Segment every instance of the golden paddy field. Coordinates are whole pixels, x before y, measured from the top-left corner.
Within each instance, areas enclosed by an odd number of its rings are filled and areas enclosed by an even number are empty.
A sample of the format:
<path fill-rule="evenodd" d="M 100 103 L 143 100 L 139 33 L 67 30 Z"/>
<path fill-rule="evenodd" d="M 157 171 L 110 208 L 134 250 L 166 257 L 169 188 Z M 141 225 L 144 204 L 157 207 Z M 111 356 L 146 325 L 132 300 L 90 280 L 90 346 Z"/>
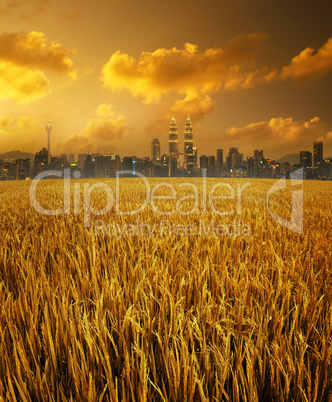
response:
<path fill-rule="evenodd" d="M 213 211 L 203 195 L 204 190 L 201 179 L 190 179 L 190 183 L 197 187 L 199 197 L 181 201 L 181 207 L 187 214 L 160 215 L 149 202 L 140 213 L 120 216 L 114 203 L 107 215 L 95 216 L 90 210 L 90 227 L 86 227 L 88 213 L 82 193 L 97 180 L 71 180 L 71 206 L 65 205 L 66 215 L 47 216 L 39 213 L 32 207 L 29 198 L 30 182 L 2 182 L 0 187 L 0 400 L 22 401 L 325 401 L 332 398 L 332 182 L 304 182 L 303 234 L 296 234 L 271 218 L 266 207 L 266 195 L 274 180 L 207 179 L 207 193 L 220 181 L 235 189 L 250 181 L 251 185 L 243 189 L 240 206 L 237 199 L 214 200 L 214 209 L 229 213 L 222 216 Z M 122 179 L 119 195 L 121 211 L 132 211 L 144 203 L 145 187 L 140 179 Z M 40 205 L 49 209 L 63 208 L 63 180 L 45 180 L 38 185 L 37 198 Z M 179 199 L 193 192 L 184 179 L 166 179 L 177 191 L 176 199 L 158 200 L 154 204 L 159 212 L 174 212 Z M 290 219 L 291 191 L 289 187 L 270 196 L 270 209 L 284 219 Z M 99 189 L 91 193 L 92 207 L 102 209 L 106 204 L 105 192 Z M 171 195 L 170 187 L 156 190 L 155 195 Z M 108 178 L 105 182 L 115 193 L 115 180 Z M 158 186 L 158 179 L 149 179 L 151 187 Z M 225 186 L 218 194 L 231 194 Z"/>

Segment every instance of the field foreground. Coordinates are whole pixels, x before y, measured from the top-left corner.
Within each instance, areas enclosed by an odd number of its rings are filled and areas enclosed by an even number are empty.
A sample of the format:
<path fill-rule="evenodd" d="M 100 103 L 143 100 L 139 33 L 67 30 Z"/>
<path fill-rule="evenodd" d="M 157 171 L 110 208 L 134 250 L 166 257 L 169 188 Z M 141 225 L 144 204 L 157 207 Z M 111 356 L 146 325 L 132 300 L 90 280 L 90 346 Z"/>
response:
<path fill-rule="evenodd" d="M 266 195 L 274 180 L 251 180 L 250 187 L 243 189 L 241 206 L 234 200 L 214 200 L 218 210 L 232 212 L 222 217 L 212 211 L 208 201 L 205 213 L 200 179 L 190 179 L 199 189 L 199 205 L 193 198 L 182 201 L 187 212 L 197 207 L 198 213 L 162 215 L 153 210 L 149 203 L 139 214 L 120 216 L 114 206 L 105 216 L 96 216 L 83 207 L 84 186 L 97 182 L 92 180 L 72 180 L 81 193 L 81 204 L 67 215 L 45 216 L 34 210 L 29 201 L 30 182 L 0 183 L 0 302 L 0 398 L 6 400 L 149 401 L 284 401 L 327 400 L 331 397 L 332 353 L 332 182 L 304 182 L 304 228 L 302 234 L 296 234 L 271 218 L 266 207 Z M 138 179 L 123 179 L 121 190 L 121 210 L 137 210 L 144 200 L 144 188 Z M 38 186 L 38 200 L 45 208 L 63 208 L 63 181 L 46 180 Z M 270 197 L 270 209 L 286 220 L 290 217 L 291 189 L 286 189 Z M 177 201 L 191 189 L 178 187 L 185 179 L 168 179 L 167 183 L 177 187 L 178 199 L 157 200 L 158 211 L 173 212 Z M 102 209 L 107 198 L 102 190 L 95 190 L 91 195 L 93 207 Z M 221 179 L 233 187 L 245 184 L 245 180 Z M 208 191 L 221 180 L 208 178 Z M 114 190 L 115 180 L 109 179 L 105 182 Z M 158 179 L 150 179 L 151 187 L 158 184 Z M 165 187 L 158 194 L 171 194 Z"/>

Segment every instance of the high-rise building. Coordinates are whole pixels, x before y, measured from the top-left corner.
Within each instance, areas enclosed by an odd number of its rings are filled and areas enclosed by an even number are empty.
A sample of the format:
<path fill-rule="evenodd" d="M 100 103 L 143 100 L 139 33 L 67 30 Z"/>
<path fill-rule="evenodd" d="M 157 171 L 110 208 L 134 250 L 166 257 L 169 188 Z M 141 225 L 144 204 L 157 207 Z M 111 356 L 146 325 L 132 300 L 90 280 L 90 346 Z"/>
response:
<path fill-rule="evenodd" d="M 50 163 L 51 156 L 50 143 L 50 135 L 52 130 L 52 126 L 48 123 L 45 128 L 47 132 L 48 136 L 48 147 L 47 149 L 48 153 L 48 157 L 47 164 L 49 167 Z"/>
<path fill-rule="evenodd" d="M 133 162 L 135 161 L 136 157 L 123 157 L 122 162 L 122 171 L 133 172 L 134 170 L 134 166 Z M 132 174 L 131 172 L 129 175 L 129 173 L 125 175 L 127 175 L 131 176 Z"/>
<path fill-rule="evenodd" d="M 209 156 L 203 155 L 201 155 L 200 158 L 200 167 L 201 177 L 203 174 L 203 169 L 207 170 L 206 171 L 206 175 L 209 177 L 214 177 L 216 173 L 216 160 L 214 155 Z"/>
<path fill-rule="evenodd" d="M 188 117 L 186 121 L 184 137 L 184 153 L 185 155 L 192 150 L 193 146 L 193 130 L 191 120 L 189 114 Z"/>
<path fill-rule="evenodd" d="M 154 177 L 167 177 L 169 174 L 169 155 L 167 154 L 162 154 L 160 158 L 160 165 L 153 166 L 153 170 L 150 174 Z"/>
<path fill-rule="evenodd" d="M 254 150 L 254 157 L 255 159 L 259 159 L 263 158 L 263 150 L 259 149 L 258 150 Z"/>
<path fill-rule="evenodd" d="M 233 155 L 232 163 L 233 167 L 240 167 L 244 165 L 243 160 L 243 154 L 238 153 L 238 154 Z"/>
<path fill-rule="evenodd" d="M 325 159 L 323 162 L 321 169 L 321 174 L 326 178 L 332 179 L 332 158 L 329 159 Z"/>
<path fill-rule="evenodd" d="M 40 172 L 41 171 L 45 170 L 48 165 L 49 156 L 46 148 L 43 148 L 42 150 L 36 153 L 34 163 L 34 173 L 36 174 Z"/>
<path fill-rule="evenodd" d="M 227 169 L 229 170 L 233 167 L 232 164 L 232 155 L 236 153 L 238 153 L 238 148 L 232 147 L 229 149 L 228 156 L 226 158 L 227 165 Z"/>
<path fill-rule="evenodd" d="M 241 154 L 238 152 L 238 148 L 232 147 L 229 149 L 229 153 L 227 159 L 227 167 L 229 171 L 235 167 L 238 167 L 243 166 L 243 154 Z"/>
<path fill-rule="evenodd" d="M 315 141 L 313 144 L 313 166 L 315 169 L 319 169 L 321 166 L 323 162 L 323 142 L 321 141 Z"/>
<path fill-rule="evenodd" d="M 214 155 L 210 155 L 212 156 L 209 156 L 209 166 L 215 168 L 216 162 L 215 156 Z"/>
<path fill-rule="evenodd" d="M 193 157 L 194 169 L 196 169 L 198 165 L 198 161 L 197 158 L 198 160 L 197 151 L 197 147 L 193 147 Z"/>
<path fill-rule="evenodd" d="M 176 121 L 174 115 L 173 116 L 171 120 L 169 135 L 169 155 L 178 155 L 178 137 L 177 126 Z"/>
<path fill-rule="evenodd" d="M 109 154 L 102 155 L 100 154 L 95 154 L 93 161 L 93 172 L 94 177 L 98 178 L 111 177 L 115 177 L 116 172 L 120 170 L 120 164 L 121 160 L 119 155 Z M 129 169 L 125 166 L 124 170 L 132 170 L 132 164 L 131 162 Z M 132 162 L 132 157 L 130 158 Z"/>
<path fill-rule="evenodd" d="M 68 161 L 67 154 L 66 153 L 62 153 L 60 158 L 62 162 L 67 162 Z"/>
<path fill-rule="evenodd" d="M 30 177 L 31 171 L 30 173 L 31 167 L 31 160 L 29 159 L 19 159 L 16 161 L 19 167 L 19 179 L 24 180 L 28 177 Z"/>
<path fill-rule="evenodd" d="M 203 169 L 207 169 L 208 167 L 208 160 L 209 162 L 208 156 L 204 155 L 201 155 L 200 158 L 200 167 L 201 171 Z"/>
<path fill-rule="evenodd" d="M 312 153 L 309 151 L 300 151 L 300 163 L 303 168 L 311 168 L 312 166 Z"/>
<path fill-rule="evenodd" d="M 159 139 L 153 139 L 151 143 L 151 160 L 154 165 L 160 165 L 160 144 Z"/>
<path fill-rule="evenodd" d="M 186 121 L 184 137 L 184 166 L 189 176 L 194 175 L 197 165 L 197 151 L 198 150 L 194 149 L 193 142 L 193 130 L 191 120 L 189 114 L 188 117 Z"/>
<path fill-rule="evenodd" d="M 49 168 L 52 169 L 56 170 L 60 170 L 65 167 L 69 167 L 67 166 L 67 162 L 62 161 L 60 157 L 58 156 L 51 156 L 50 161 Z"/>
<path fill-rule="evenodd" d="M 169 169 L 169 155 L 165 154 L 162 154 L 161 157 L 161 165 L 163 169 L 163 171 L 165 175 L 166 177 L 167 175 L 167 173 Z"/>
<path fill-rule="evenodd" d="M 255 158 L 253 157 L 247 157 L 247 177 L 255 177 Z"/>
<path fill-rule="evenodd" d="M 78 154 L 78 156 L 77 165 L 79 169 L 83 169 L 84 166 L 87 158 L 88 154 Z"/>
<path fill-rule="evenodd" d="M 94 160 L 95 158 L 94 165 L 94 177 L 98 178 L 102 178 L 106 177 L 106 163 L 107 159 L 105 156 L 100 154 L 96 154 Z"/>
<path fill-rule="evenodd" d="M 178 163 L 179 155 L 177 154 L 170 154 L 169 157 L 169 169 L 168 176 L 170 177 L 174 177 L 178 176 Z"/>
<path fill-rule="evenodd" d="M 84 177 L 89 178 L 94 177 L 94 159 L 92 155 L 85 154 L 86 158 L 85 156 L 83 167 L 83 171 Z M 79 155 L 79 158 L 80 156 L 80 155 L 84 155 L 82 154 Z"/>
<path fill-rule="evenodd" d="M 116 176 L 116 172 L 120 170 L 121 159 L 119 155 L 110 154 L 110 171 L 109 173 L 110 177 L 114 177 Z"/>
<path fill-rule="evenodd" d="M 142 175 L 146 177 L 150 177 L 151 175 L 151 162 L 149 157 L 144 157 L 142 158 L 135 158 L 133 161 L 133 172 L 142 174 Z"/>
<path fill-rule="evenodd" d="M 5 164 L 4 160 L 0 159 L 0 180 L 5 180 L 5 173 L 4 168 Z"/>
<path fill-rule="evenodd" d="M 184 166 L 184 155 L 183 153 L 179 153 L 178 160 L 178 164 L 177 166 L 178 170 L 182 170 L 183 172 Z"/>
<path fill-rule="evenodd" d="M 223 149 L 217 149 L 217 161 L 216 165 L 217 169 L 217 175 L 220 176 L 223 166 Z"/>
<path fill-rule="evenodd" d="M 75 154 L 72 153 L 68 155 L 68 160 L 70 164 L 74 164 L 76 163 L 75 158 Z"/>
<path fill-rule="evenodd" d="M 216 172 L 216 160 L 214 155 L 212 155 L 208 157 L 208 174 L 210 177 L 214 177 Z"/>
<path fill-rule="evenodd" d="M 10 162 L 6 164 L 7 172 L 7 180 L 18 180 L 19 176 L 19 167 L 17 161 L 15 162 Z"/>

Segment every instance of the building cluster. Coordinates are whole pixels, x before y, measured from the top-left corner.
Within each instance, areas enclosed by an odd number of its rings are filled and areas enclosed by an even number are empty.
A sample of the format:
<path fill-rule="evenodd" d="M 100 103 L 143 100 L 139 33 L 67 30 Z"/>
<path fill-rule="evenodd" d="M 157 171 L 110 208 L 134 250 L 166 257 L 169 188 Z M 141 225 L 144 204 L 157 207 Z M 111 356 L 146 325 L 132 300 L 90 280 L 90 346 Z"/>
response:
<path fill-rule="evenodd" d="M 110 154 L 77 154 L 62 154 L 58 156 L 51 156 L 50 149 L 50 135 L 52 128 L 49 123 L 46 127 L 48 138 L 48 149 L 44 148 L 35 155 L 34 163 L 32 164 L 30 159 L 19 159 L 15 161 L 6 161 L 0 160 L 0 180 L 23 180 L 34 177 L 45 170 L 53 170 L 62 171 L 69 168 L 74 172 L 80 171 L 80 177 L 91 178 L 101 178 L 116 177 L 116 172 L 121 171 L 122 175 L 129 176 L 139 173 L 147 177 L 197 177 L 205 175 L 209 177 L 239 177 L 262 178 L 279 178 L 289 174 L 293 171 L 303 167 L 305 179 L 323 179 L 332 180 L 332 159 L 323 159 L 323 142 L 315 141 L 313 145 L 313 151 L 300 151 L 300 163 L 292 165 L 288 162 L 282 163 L 265 158 L 262 149 L 255 150 L 253 155 L 245 160 L 237 148 L 231 147 L 224 159 L 224 149 L 217 149 L 215 155 L 198 155 L 197 149 L 194 145 L 193 127 L 189 115 L 185 123 L 183 149 L 179 149 L 178 133 L 176 121 L 174 115 L 170 123 L 168 147 L 168 154 L 161 154 L 160 139 L 153 139 L 151 143 L 151 157 L 139 158 L 135 156 L 126 156 L 122 158 L 118 155 Z"/>
<path fill-rule="evenodd" d="M 186 122 L 184 134 L 184 146 L 183 153 L 179 152 L 178 143 L 178 135 L 176 122 L 173 115 L 170 125 L 169 138 L 169 154 L 160 154 L 160 143 L 158 139 L 153 139 L 151 146 L 151 176 L 163 176 L 188 177 L 202 176 L 204 171 L 207 177 L 239 177 L 262 178 L 279 178 L 285 175 L 288 178 L 291 172 L 300 168 L 304 168 L 304 175 L 305 179 L 332 179 L 332 160 L 328 159 L 323 160 L 323 142 L 319 141 L 315 141 L 313 145 L 313 159 L 311 151 L 300 151 L 300 162 L 293 165 L 287 162 L 281 163 L 264 157 L 263 150 L 259 149 L 254 151 L 254 155 L 245 160 L 242 153 L 235 147 L 230 147 L 224 161 L 224 153 L 223 149 L 217 149 L 215 155 L 201 155 L 198 161 L 197 150 L 194 146 L 192 125 L 189 115 Z"/>
<path fill-rule="evenodd" d="M 0 180 L 25 180 L 31 177 L 31 159 L 18 159 L 14 161 L 2 160 L 0 158 Z"/>

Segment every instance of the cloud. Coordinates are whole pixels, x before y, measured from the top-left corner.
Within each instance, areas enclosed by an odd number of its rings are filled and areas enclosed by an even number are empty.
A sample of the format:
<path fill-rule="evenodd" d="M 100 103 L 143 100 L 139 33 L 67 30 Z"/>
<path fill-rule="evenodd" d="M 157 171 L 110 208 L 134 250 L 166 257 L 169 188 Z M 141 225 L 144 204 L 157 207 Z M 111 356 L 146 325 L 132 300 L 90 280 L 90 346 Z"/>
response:
<path fill-rule="evenodd" d="M 283 67 L 280 77 L 284 79 L 291 78 L 295 80 L 303 78 L 318 76 L 323 75 L 327 73 L 332 72 L 332 38 L 331 38 L 315 53 L 315 49 L 308 47 L 301 52 L 291 60 L 291 63 L 287 66 Z"/>
<path fill-rule="evenodd" d="M 102 117 L 110 117 L 114 115 L 113 106 L 113 105 L 103 103 L 98 106 L 96 111 L 99 116 Z"/>
<path fill-rule="evenodd" d="M 0 115 L 0 149 L 4 149 L 9 151 L 13 149 L 13 141 L 20 146 L 20 148 L 28 152 L 35 152 L 45 145 L 46 141 L 46 135 L 44 124 L 39 120 L 34 118 L 28 117 L 13 118 L 8 116 Z M 40 142 L 41 134 L 45 136 Z"/>
<path fill-rule="evenodd" d="M 0 99 L 10 99 L 19 102 L 25 102 L 37 99 L 44 96 L 50 92 L 50 88 L 49 81 L 41 71 L 33 71 L 23 67 L 16 65 L 12 63 L 6 62 L 0 60 Z"/>
<path fill-rule="evenodd" d="M 251 69 L 247 60 L 252 57 L 258 44 L 267 39 L 266 35 L 262 33 L 242 35 L 229 42 L 224 49 L 218 47 L 207 49 L 203 51 L 199 50 L 197 45 L 189 43 L 185 44 L 183 49 L 173 48 L 169 49 L 161 48 L 151 52 L 142 52 L 138 59 L 120 51 L 113 54 L 103 68 L 101 77 L 105 87 L 112 91 L 125 90 L 129 91 L 134 97 L 138 97 L 147 103 L 158 102 L 162 96 L 173 92 L 185 96 L 183 102 L 188 104 L 190 97 L 197 92 L 203 96 L 216 92 L 235 74 L 239 74 L 242 69 Z M 234 69 L 234 65 L 238 65 L 238 69 Z"/>
<path fill-rule="evenodd" d="M 91 119 L 86 125 L 83 131 L 84 135 L 92 139 L 101 140 L 107 142 L 120 139 L 124 133 L 128 128 L 125 124 L 125 117 L 121 115 L 114 117 L 115 113 L 113 110 L 114 106 L 110 104 L 103 103 L 97 106 L 96 112 L 99 117 L 98 119 Z"/>
<path fill-rule="evenodd" d="M 270 38 L 264 33 L 252 33 L 246 35 L 242 34 L 237 36 L 229 41 L 226 46 L 224 50 L 224 55 L 225 59 L 232 61 L 232 60 L 236 61 L 245 59 L 254 56 L 257 46 L 262 42 Z"/>
<path fill-rule="evenodd" d="M 30 117 L 25 117 L 13 118 L 8 116 L 0 115 L 0 134 L 5 135 L 11 136 L 17 133 L 20 134 L 29 135 L 34 134 L 42 129 L 44 133 L 45 129 L 41 121 L 37 119 Z"/>
<path fill-rule="evenodd" d="M 72 60 L 70 58 L 74 51 L 63 48 L 59 43 L 53 42 L 48 43 L 45 35 L 41 32 L 33 31 L 29 33 L 24 32 L 18 33 L 3 33 L 0 37 L 0 60 L 12 63 L 24 67 L 49 71 L 69 76 L 73 78 L 76 76 L 76 72 L 74 68 Z"/>
<path fill-rule="evenodd" d="M 239 146 L 239 151 L 252 156 L 254 148 L 262 148 L 266 157 L 276 158 L 286 153 L 297 152 L 301 150 L 308 150 L 312 149 L 312 144 L 315 139 L 324 132 L 324 124 L 319 117 L 315 117 L 307 121 L 302 120 L 296 121 L 291 117 L 287 118 L 277 117 L 269 120 L 256 123 L 252 123 L 242 128 L 230 127 L 223 136 L 214 140 L 222 141 L 230 146 Z"/>
<path fill-rule="evenodd" d="M 329 131 L 326 135 L 324 139 L 323 140 L 328 142 L 331 143 L 332 143 L 332 131 Z"/>
<path fill-rule="evenodd" d="M 257 83 L 262 81 L 263 79 L 261 72 L 258 69 L 252 72 L 246 73 L 241 72 L 241 69 L 239 65 L 235 65 L 230 68 L 230 72 L 229 76 L 226 81 L 224 86 L 224 90 L 237 90 L 241 88 L 246 89 L 252 88 L 257 85 Z"/>
<path fill-rule="evenodd" d="M 96 145 L 94 141 L 82 135 L 78 134 L 73 134 L 75 135 L 70 136 L 66 141 L 57 143 L 54 148 L 54 154 L 69 153 L 73 153 L 73 149 L 76 154 L 83 153 L 96 153 Z"/>
<path fill-rule="evenodd" d="M 118 51 L 112 55 L 102 69 L 101 78 L 105 87 L 112 91 L 126 90 L 134 97 L 140 98 L 144 102 L 148 104 L 160 101 L 162 97 L 171 94 L 177 98 L 170 110 L 176 112 L 189 112 L 195 121 L 203 119 L 216 110 L 216 104 L 212 98 L 214 93 L 221 91 L 231 91 L 246 90 L 273 81 L 289 78 L 296 79 L 304 77 L 324 74 L 332 70 L 332 37 L 315 53 L 313 48 L 308 48 L 292 59 L 291 63 L 280 71 L 275 68 L 258 67 L 253 59 L 258 45 L 269 37 L 263 33 L 253 33 L 246 35 L 240 35 L 228 42 L 223 48 L 217 47 L 200 50 L 196 44 L 186 43 L 182 49 L 174 47 L 169 49 L 161 48 L 151 52 L 143 52 L 136 58 L 128 54 Z"/>
<path fill-rule="evenodd" d="M 170 122 L 172 115 L 170 114 L 165 114 L 155 119 L 151 119 L 146 126 L 146 132 L 147 136 L 149 139 L 156 138 L 157 135 L 159 139 L 163 141 L 164 140 L 168 142 L 169 136 L 169 130 Z"/>
<path fill-rule="evenodd" d="M 28 102 L 44 96 L 51 91 L 49 79 L 45 75 L 45 71 L 57 73 L 72 78 L 76 78 L 76 71 L 69 56 L 74 52 L 65 49 L 59 44 L 55 42 L 48 43 L 43 33 L 34 31 L 29 33 L 3 33 L 0 37 L 0 99 L 10 99 L 19 102 Z"/>
<path fill-rule="evenodd" d="M 108 119 L 104 120 L 100 119 L 93 119 L 88 122 L 84 129 L 84 134 L 88 137 L 94 139 L 105 141 L 107 142 L 120 139 L 128 127 L 124 124 L 124 116 L 119 116 L 115 119 Z"/>
<path fill-rule="evenodd" d="M 271 118 L 270 120 L 257 123 L 252 123 L 242 128 L 238 128 L 232 127 L 227 130 L 227 138 L 234 139 L 243 143 L 248 143 L 259 140 L 267 143 L 272 139 L 276 139 L 288 143 L 294 143 L 300 140 L 312 139 L 313 134 L 324 127 L 323 123 L 319 117 L 315 117 L 307 121 L 294 121 L 292 117 L 286 118 L 279 117 L 277 118 Z"/>
<path fill-rule="evenodd" d="M 320 137 L 316 139 L 319 141 L 323 141 L 324 143 L 324 144 L 328 145 L 332 145 L 332 131 L 330 131 L 326 133 L 327 134 Z M 332 153 L 329 155 L 332 156 Z"/>
<path fill-rule="evenodd" d="M 181 113 L 185 115 L 190 114 L 192 122 L 197 122 L 206 118 L 208 115 L 216 110 L 216 102 L 212 100 L 210 96 L 206 94 L 205 95 L 199 92 L 189 92 L 183 100 L 177 100 L 171 110 L 175 113 Z"/>
<path fill-rule="evenodd" d="M 59 153 L 69 153 L 75 151 L 75 153 L 94 153 L 99 152 L 108 153 L 112 153 L 116 151 L 116 147 L 114 146 L 113 142 L 121 139 L 123 135 L 129 128 L 125 123 L 125 117 L 121 115 L 116 116 L 114 112 L 113 111 L 113 106 L 103 103 L 97 107 L 96 111 L 101 117 L 96 119 L 92 119 L 87 122 L 84 128 L 80 133 L 76 133 L 70 137 L 64 142 L 60 142 L 55 145 L 55 152 Z M 115 116 L 113 119 L 110 116 Z"/>
<path fill-rule="evenodd" d="M 276 69 L 271 70 L 265 67 L 247 72 L 242 69 L 240 65 L 232 65 L 229 70 L 229 75 L 224 84 L 224 91 L 234 91 L 242 89 L 250 89 L 255 87 L 260 84 L 268 83 L 278 78 L 278 74 Z"/>
<path fill-rule="evenodd" d="M 74 134 L 67 139 L 63 142 L 59 142 L 55 145 L 54 150 L 54 154 L 69 153 L 73 153 L 77 154 L 81 153 L 84 154 L 105 153 L 103 154 L 111 153 L 115 153 L 117 149 L 114 145 L 110 144 L 105 144 L 97 143 L 92 139 L 80 134 Z"/>

